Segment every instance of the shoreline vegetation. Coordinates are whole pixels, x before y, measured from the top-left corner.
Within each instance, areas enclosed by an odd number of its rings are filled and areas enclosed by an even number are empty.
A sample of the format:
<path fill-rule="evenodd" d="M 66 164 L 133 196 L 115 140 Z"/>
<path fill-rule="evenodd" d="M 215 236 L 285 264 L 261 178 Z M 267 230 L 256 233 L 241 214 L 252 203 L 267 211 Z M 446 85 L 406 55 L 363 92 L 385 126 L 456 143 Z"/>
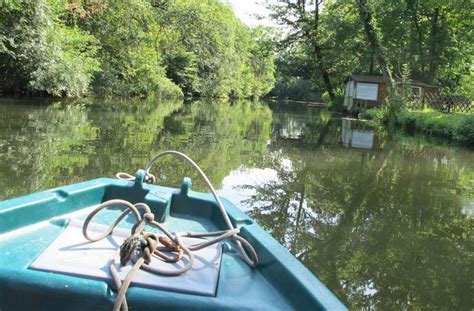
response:
<path fill-rule="evenodd" d="M 401 129 L 410 134 L 421 133 L 427 136 L 441 139 L 444 141 L 471 149 L 474 149 L 474 113 L 453 113 L 449 114 L 429 109 L 421 110 L 405 110 L 399 113 L 394 123 L 394 126 Z M 363 112 L 364 118 L 374 121 L 376 126 L 382 126 L 387 125 L 381 116 L 383 114 L 380 108 L 376 108 Z"/>
<path fill-rule="evenodd" d="M 242 23 L 234 14 L 230 6 L 220 1 L 200 1 L 96 0 L 92 1 L 44 0 L 23 1 L 19 0 L 4 0 L 0 5 L 0 91 L 3 95 L 18 94 L 33 96 L 74 97 L 92 96 L 101 97 L 145 97 L 151 95 L 167 97 L 201 96 L 205 97 L 244 98 L 260 97 L 273 89 L 275 66 L 271 31 L 264 27 L 250 28 Z"/>
<path fill-rule="evenodd" d="M 409 68 L 405 66 L 401 80 L 394 81 L 387 97 L 381 106 L 373 109 L 363 109 L 358 113 L 361 117 L 373 120 L 377 125 L 385 128 L 389 131 L 393 131 L 394 128 L 400 128 L 409 133 L 419 132 L 429 136 L 435 137 L 472 149 L 474 148 L 474 110 L 471 109 L 465 110 L 447 112 L 434 109 L 430 107 L 420 108 L 424 106 L 422 98 L 412 96 L 408 80 L 410 73 Z"/>
<path fill-rule="evenodd" d="M 274 22 L 284 27 L 285 31 L 260 26 L 253 29 L 243 24 L 235 15 L 230 4 L 224 1 L 168 0 L 4 0 L 0 5 L 0 95 L 45 96 L 64 98 L 92 97 L 97 98 L 141 98 L 152 96 L 173 98 L 206 97 L 229 99 L 268 97 L 297 102 L 306 101 L 327 110 L 343 112 L 342 101 L 346 77 L 354 73 L 381 74 L 388 85 L 393 87 L 385 104 L 374 111 L 361 111 L 387 129 L 400 127 L 410 132 L 417 131 L 449 140 L 472 148 L 474 127 L 472 114 L 445 114 L 434 111 L 409 111 L 409 98 L 392 77 L 413 78 L 438 85 L 443 94 L 460 94 L 472 99 L 474 95 L 472 67 L 472 40 L 469 34 L 472 27 L 472 12 L 460 9 L 469 1 L 429 3 L 405 0 L 394 6 L 391 0 L 323 1 L 300 1 L 266 5 Z"/>

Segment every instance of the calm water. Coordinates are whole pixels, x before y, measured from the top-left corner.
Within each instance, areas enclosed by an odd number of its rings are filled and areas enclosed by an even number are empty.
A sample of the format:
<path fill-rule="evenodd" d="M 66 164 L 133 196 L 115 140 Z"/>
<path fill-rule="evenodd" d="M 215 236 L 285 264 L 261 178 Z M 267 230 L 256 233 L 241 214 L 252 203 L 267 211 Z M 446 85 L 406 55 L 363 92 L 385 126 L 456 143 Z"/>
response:
<path fill-rule="evenodd" d="M 271 233 L 353 309 L 375 309 L 382 310 L 417 309 L 470 310 L 474 307 L 473 290 L 474 152 L 435 144 L 422 138 L 377 132 L 365 123 L 333 116 L 327 112 L 297 104 L 198 101 L 194 102 L 144 100 L 95 102 L 81 100 L 73 104 L 1 99 L 0 107 L 0 199 L 13 197 L 49 188 L 103 176 L 111 176 L 119 171 L 133 172 L 144 165 L 155 152 L 167 149 L 175 149 L 187 153 L 200 164 L 221 193 L 237 203 Z M 178 186 L 184 175 L 194 177 L 194 188 L 203 189 L 195 174 L 178 160 L 166 159 L 154 172 L 164 185 Z"/>

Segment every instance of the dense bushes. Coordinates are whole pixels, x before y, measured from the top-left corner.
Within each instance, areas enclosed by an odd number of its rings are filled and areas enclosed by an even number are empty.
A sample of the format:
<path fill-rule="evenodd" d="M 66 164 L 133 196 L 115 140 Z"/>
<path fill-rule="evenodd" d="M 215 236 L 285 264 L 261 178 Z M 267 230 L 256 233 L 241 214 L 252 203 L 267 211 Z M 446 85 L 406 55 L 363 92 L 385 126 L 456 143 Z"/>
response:
<path fill-rule="evenodd" d="M 457 113 L 447 114 L 429 109 L 413 111 L 407 110 L 398 113 L 396 120 L 396 124 L 409 132 L 421 132 L 433 136 L 445 139 L 470 148 L 474 148 L 474 113 L 466 114 Z M 384 111 L 380 108 L 375 108 L 363 112 L 364 117 L 374 121 L 379 124 L 383 124 L 384 118 Z"/>
<path fill-rule="evenodd" d="M 5 93 L 45 93 L 56 96 L 76 97 L 86 94 L 95 94 L 101 96 L 146 96 L 153 92 L 168 96 L 196 95 L 219 97 L 243 97 L 260 96 L 268 92 L 274 84 L 274 55 L 265 30 L 260 28 L 251 30 L 237 19 L 229 6 L 218 0 L 201 1 L 195 0 L 158 1 L 144 0 L 38 0 L 26 1 L 6 0 L 0 6 L 0 88 Z"/>
<path fill-rule="evenodd" d="M 0 6 L 0 38 L 3 37 L 3 45 L 0 49 L 0 88 L 5 92 L 11 91 L 16 92 L 45 92 L 57 96 L 79 96 L 87 92 L 94 74 L 99 69 L 96 54 L 97 47 L 95 37 L 76 27 L 68 27 L 59 19 L 59 15 L 64 11 L 64 4 L 59 1 L 39 1 L 7 2 Z"/>
<path fill-rule="evenodd" d="M 472 114 L 471 114 L 462 119 L 458 124 L 454 132 L 454 139 L 467 146 L 471 148 L 474 148 L 474 115 Z"/>
<path fill-rule="evenodd" d="M 283 77 L 279 76 L 275 86 L 269 95 L 273 97 L 284 99 L 286 99 L 312 101 L 320 100 L 320 95 L 313 91 L 313 84 L 311 80 L 303 79 L 296 77 Z"/>
<path fill-rule="evenodd" d="M 440 112 L 428 110 L 423 111 L 407 111 L 403 112 L 399 115 L 398 122 L 404 129 L 411 131 L 420 131 L 435 136 L 444 138 L 471 148 L 474 148 L 474 114 L 444 114 Z"/>

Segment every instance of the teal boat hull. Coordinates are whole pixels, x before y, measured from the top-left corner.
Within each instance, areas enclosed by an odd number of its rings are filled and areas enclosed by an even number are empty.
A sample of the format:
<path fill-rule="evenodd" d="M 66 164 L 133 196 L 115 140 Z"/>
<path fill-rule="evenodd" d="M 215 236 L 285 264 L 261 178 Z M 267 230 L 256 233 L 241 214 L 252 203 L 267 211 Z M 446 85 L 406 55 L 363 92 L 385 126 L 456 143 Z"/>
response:
<path fill-rule="evenodd" d="M 72 219 L 84 219 L 86 214 L 80 212 L 111 199 L 122 199 L 134 203 L 143 202 L 148 204 L 159 221 L 170 227 L 172 231 L 226 230 L 225 222 L 211 195 L 190 191 L 190 179 L 185 179 L 180 189 L 170 188 L 115 179 L 100 178 L 0 202 L 0 310 L 111 310 L 117 293 L 105 282 L 93 279 L 35 270 L 28 267 L 58 236 Z M 347 310 L 336 296 L 279 243 L 243 212 L 230 202 L 222 198 L 225 208 L 233 224 L 241 229 L 240 235 L 249 241 L 255 248 L 259 257 L 259 265 L 255 268 L 248 267 L 231 247 L 224 247 L 216 295 L 211 297 L 164 290 L 130 287 L 127 293 L 128 306 L 133 310 L 336 310 Z M 107 223 L 114 215 L 105 215 L 99 221 Z"/>

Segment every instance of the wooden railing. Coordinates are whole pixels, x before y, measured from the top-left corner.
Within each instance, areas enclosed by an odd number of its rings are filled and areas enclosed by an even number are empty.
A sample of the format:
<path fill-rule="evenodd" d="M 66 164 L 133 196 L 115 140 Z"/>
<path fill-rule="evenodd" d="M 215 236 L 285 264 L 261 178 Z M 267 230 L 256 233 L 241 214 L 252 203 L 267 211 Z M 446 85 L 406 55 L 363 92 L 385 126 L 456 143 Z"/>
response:
<path fill-rule="evenodd" d="M 423 98 L 413 98 L 407 105 L 408 108 L 414 109 L 418 109 L 431 108 L 443 112 L 447 113 L 458 112 L 467 113 L 471 111 L 474 111 L 474 107 L 470 99 L 464 96 L 458 95 L 451 95 L 429 94 L 424 94 Z"/>

